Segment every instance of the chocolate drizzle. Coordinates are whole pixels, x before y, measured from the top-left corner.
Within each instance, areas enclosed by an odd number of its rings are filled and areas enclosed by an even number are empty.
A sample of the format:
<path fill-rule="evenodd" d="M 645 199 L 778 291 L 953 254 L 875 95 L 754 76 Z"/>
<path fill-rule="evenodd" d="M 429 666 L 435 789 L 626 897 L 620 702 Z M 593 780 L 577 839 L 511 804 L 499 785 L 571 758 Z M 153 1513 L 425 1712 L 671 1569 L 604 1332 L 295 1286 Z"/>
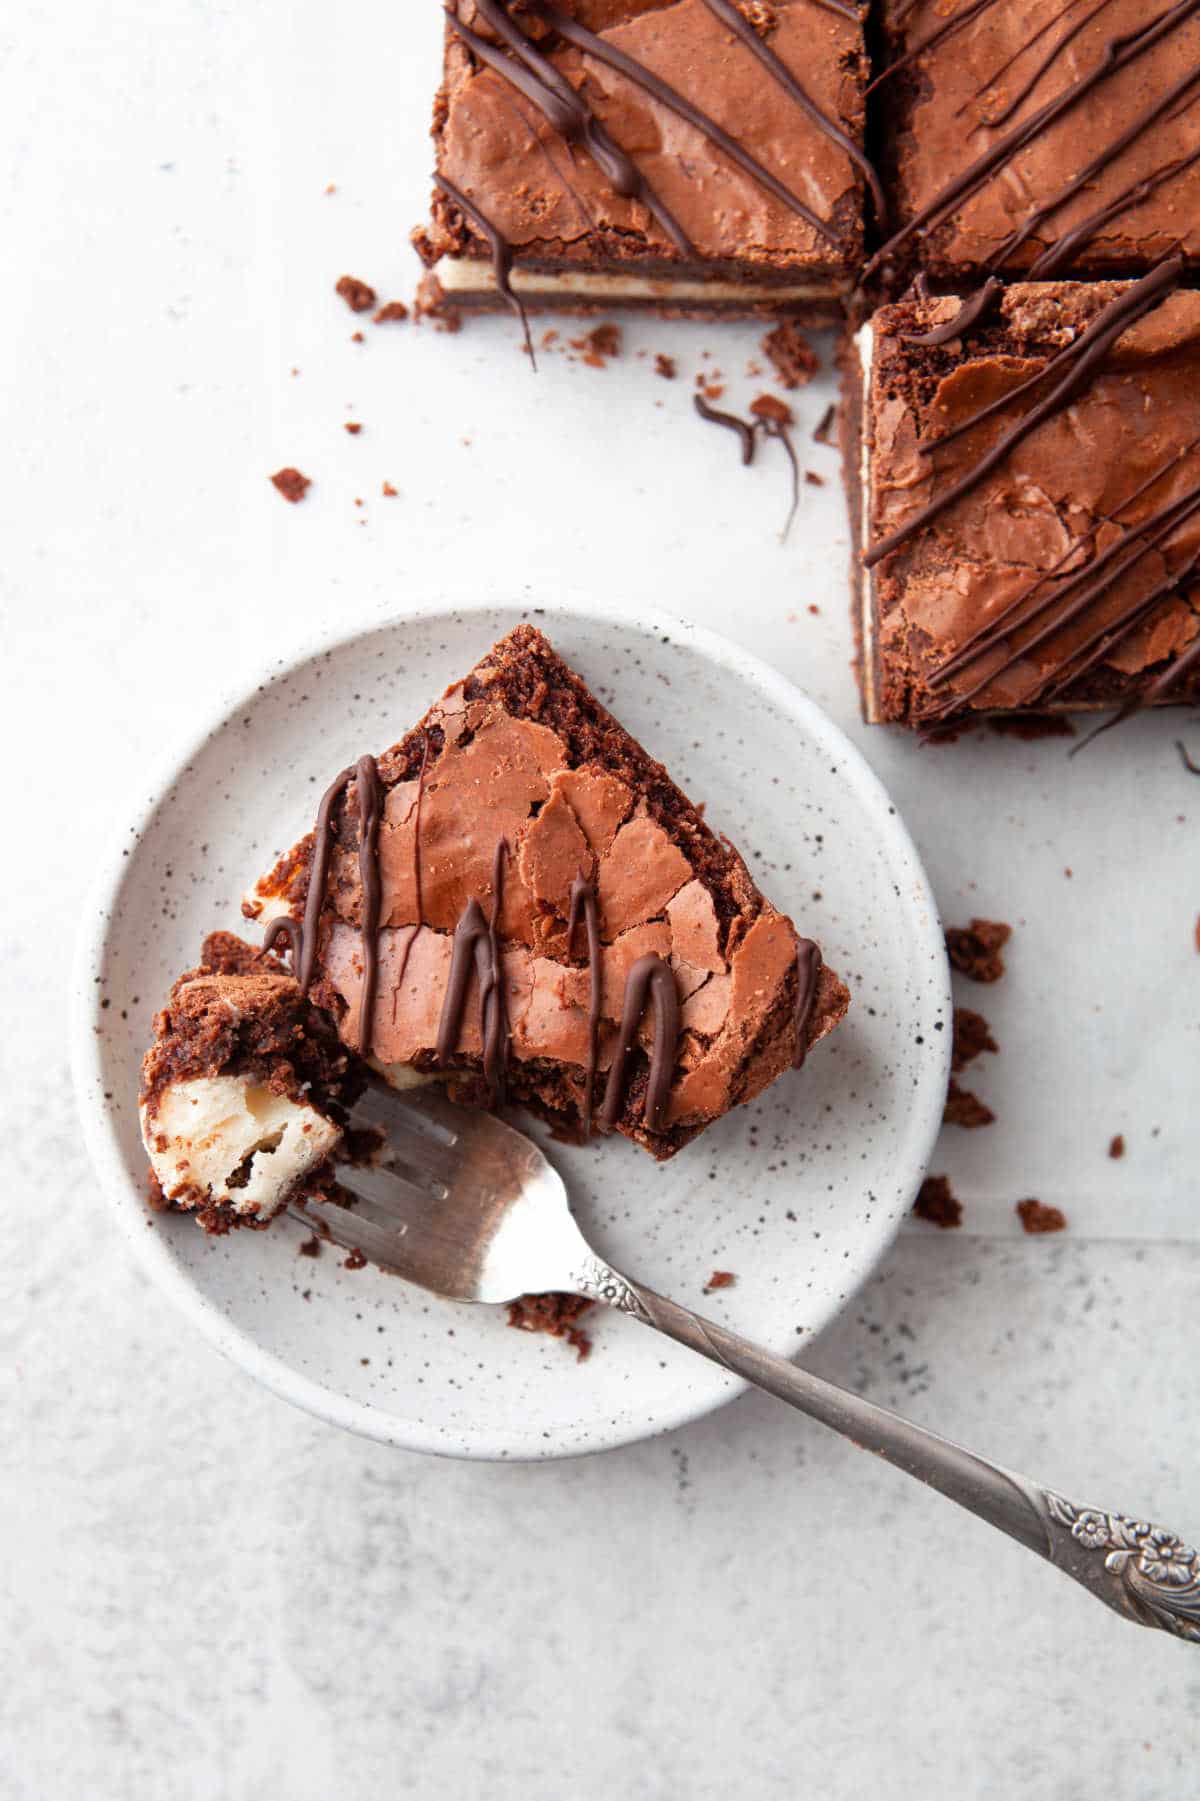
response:
<path fill-rule="evenodd" d="M 600 1117 L 605 1130 L 614 1130 L 620 1118 L 624 1102 L 626 1066 L 638 1032 L 648 999 L 654 1000 L 655 1026 L 643 1115 L 644 1125 L 650 1133 L 664 1130 L 666 1105 L 672 1084 L 680 1025 L 680 1010 L 674 975 L 666 961 L 650 952 L 632 964 L 626 980 L 622 1016 Z"/>
<path fill-rule="evenodd" d="M 264 933 L 262 945 L 263 950 L 268 952 L 273 951 L 280 938 L 287 938 L 293 971 L 299 967 L 303 941 L 303 934 L 300 922 L 288 915 L 279 915 L 269 922 Z"/>
<path fill-rule="evenodd" d="M 497 846 L 493 868 L 493 900 L 490 918 L 485 917 L 477 899 L 469 900 L 454 931 L 450 973 L 437 1032 L 436 1053 L 440 1066 L 447 1067 L 460 1039 L 472 969 L 478 984 L 484 1074 L 492 1107 L 502 1101 L 507 1049 L 507 1024 L 498 941 L 498 923 L 502 897 L 502 875 L 507 846 L 503 838 Z"/>
<path fill-rule="evenodd" d="M 598 1039 L 602 999 L 602 949 L 599 930 L 595 884 L 590 878 L 580 875 L 573 880 L 570 891 L 570 908 L 567 932 L 567 953 L 571 953 L 581 913 L 586 925 L 589 969 L 588 1054 L 585 1075 L 583 1125 L 585 1139 L 591 1135 L 595 1079 L 598 1062 Z"/>
<path fill-rule="evenodd" d="M 620 73 L 707 138 L 750 177 L 828 241 L 836 245 L 840 238 L 835 228 L 812 211 L 805 202 L 704 111 L 631 56 L 549 5 L 547 0 L 528 0 L 529 6 L 567 42 Z"/>
<path fill-rule="evenodd" d="M 1184 260 L 1177 255 L 1158 265 L 1151 273 L 1109 302 L 1085 330 L 1033 377 L 996 402 L 982 408 L 931 444 L 922 446 L 922 454 L 930 455 L 1004 409 L 1054 374 L 1064 371 L 1050 392 L 1004 432 L 995 444 L 967 471 L 897 529 L 865 551 L 862 561 L 868 569 L 920 532 L 950 506 L 970 492 L 1030 434 L 1068 403 L 1084 386 L 1118 339 L 1134 322 L 1155 307 L 1181 284 Z"/>
<path fill-rule="evenodd" d="M 496 290 L 505 304 L 520 319 L 530 363 L 537 369 L 537 358 L 533 352 L 533 340 L 529 334 L 529 316 L 520 295 L 514 291 L 512 283 L 513 248 L 503 233 L 476 205 L 447 175 L 434 174 L 434 186 L 439 188 L 487 239 L 492 251 L 492 270 L 496 278 Z"/>
<path fill-rule="evenodd" d="M 871 258 L 863 274 L 864 281 L 914 236 L 941 222 L 1050 125 L 1084 101 L 1096 87 L 1138 59 L 1200 10 L 1200 0 L 1179 0 L 1135 33 L 1110 39 L 1096 67 L 1072 83 L 1005 134 L 913 215 Z M 1108 147 L 1078 182 L 1093 176 L 1170 109 L 1186 89 L 1200 80 L 1200 72 L 1192 69 L 1159 100 L 1141 114 L 1115 144 Z M 1041 218 L 1059 208 L 1079 184 L 1074 176 L 1057 197 L 1038 213 Z M 1065 45 L 1060 42 L 1037 75 L 1037 80 Z M 1067 36 L 1067 42 L 1092 19 L 1091 13 Z M 1012 239 L 1001 250 L 998 261 L 1013 249 Z M 1028 233 L 1025 228 L 1015 236 L 1021 242 Z"/>
<path fill-rule="evenodd" d="M 963 302 L 954 318 L 942 325 L 922 334 L 903 334 L 902 341 L 908 344 L 928 348 L 939 347 L 964 335 L 988 313 L 1003 289 L 1003 283 L 994 277 L 990 277 L 974 295 Z"/>
<path fill-rule="evenodd" d="M 478 58 L 529 99 L 569 144 L 578 144 L 588 152 L 620 196 L 639 200 L 652 214 L 682 256 L 691 257 L 695 250 L 682 227 L 651 187 L 630 157 L 623 151 L 591 111 L 586 102 L 558 70 L 517 27 L 497 0 L 475 0 L 477 11 L 514 54 L 508 57 L 457 17 L 457 0 L 448 0 L 445 9 L 449 25 Z"/>
<path fill-rule="evenodd" d="M 808 1028 L 819 989 L 822 961 L 820 949 L 812 940 L 801 938 L 797 941 L 796 954 L 797 991 L 794 1012 L 796 1046 L 792 1067 L 800 1069 L 806 1060 L 808 1045 Z"/>
<path fill-rule="evenodd" d="M 713 408 L 698 391 L 693 397 L 694 407 L 701 418 L 735 432 L 740 440 L 742 466 L 752 465 L 760 435 L 770 437 L 782 443 L 790 464 L 792 480 L 791 505 L 779 539 L 781 543 L 786 540 L 798 509 L 800 493 L 800 467 L 791 436 L 783 420 L 763 415 L 747 421 L 734 414 Z"/>
<path fill-rule="evenodd" d="M 886 223 L 887 209 L 882 184 L 870 160 L 849 135 L 823 112 L 806 91 L 793 72 L 754 28 L 732 0 L 703 0 L 709 10 L 734 32 L 817 128 L 843 151 L 864 177 L 870 191 L 877 221 L 881 226 Z M 857 15 L 849 8 L 833 7 L 843 16 L 857 23 Z"/>
<path fill-rule="evenodd" d="M 306 993 L 311 983 L 317 954 L 320 922 L 324 901 L 333 830 L 332 811 L 354 771 L 350 766 L 338 774 L 325 792 L 319 804 L 314 830 L 314 842 L 302 930 L 302 945 L 297 980 L 302 993 Z"/>
<path fill-rule="evenodd" d="M 368 1056 L 371 1048 L 374 1008 L 378 970 L 378 939 L 381 899 L 381 879 L 378 851 L 379 830 L 383 811 L 384 793 L 375 759 L 367 754 L 358 760 L 355 773 L 356 794 L 359 817 L 359 867 L 362 891 L 361 944 L 363 969 L 357 1047 L 360 1055 Z"/>
<path fill-rule="evenodd" d="M 1187 156 L 1177 159 L 1153 174 L 1132 184 L 1105 206 L 1087 216 L 1043 252 L 1029 270 L 1029 280 L 1045 280 L 1069 265 L 1077 252 L 1117 217 L 1139 205 L 1160 188 L 1176 178 L 1200 160 L 1200 149 Z"/>

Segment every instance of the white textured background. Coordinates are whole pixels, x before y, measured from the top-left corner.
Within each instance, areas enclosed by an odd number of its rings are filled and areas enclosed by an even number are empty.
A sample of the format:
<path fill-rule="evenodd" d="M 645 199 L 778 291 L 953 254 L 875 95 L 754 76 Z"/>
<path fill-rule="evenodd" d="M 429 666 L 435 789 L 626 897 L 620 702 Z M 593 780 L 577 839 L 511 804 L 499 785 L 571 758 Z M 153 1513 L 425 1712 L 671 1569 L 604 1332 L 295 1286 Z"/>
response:
<path fill-rule="evenodd" d="M 938 1149 L 968 1204 L 968 1233 L 914 1230 L 812 1358 L 816 1366 L 1072 1494 L 1200 1532 L 1196 1072 L 1200 1013 L 1198 793 L 1169 749 L 1181 721 L 1145 721 L 1067 769 L 1059 743 L 966 745 L 933 753 L 855 727 L 844 615 L 845 536 L 836 489 L 810 490 L 791 546 L 774 546 L 786 481 L 773 462 L 749 474 L 688 412 L 694 371 L 718 366 L 744 405 L 757 331 L 639 325 L 603 374 L 548 354 L 535 382 L 506 320 L 451 336 L 358 324 L 330 291 L 347 270 L 407 299 L 416 273 L 404 236 L 423 209 L 438 20 L 431 0 L 325 8 L 183 0 L 89 8 L 11 0 L 0 19 L 0 361 L 7 409 L 0 459 L 7 844 L 2 939 L 0 1342 L 5 1390 L 0 1467 L 0 1796 L 21 1801 L 425 1796 L 823 1798 L 962 1796 L 1173 1801 L 1196 1791 L 1200 1666 L 1196 1652 L 1122 1624 L 1020 1550 L 766 1400 L 752 1397 L 675 1438 L 577 1464 L 516 1470 L 427 1462 L 337 1436 L 254 1389 L 187 1332 L 134 1271 L 88 1175 L 68 1095 L 63 1024 L 73 931 L 90 869 L 141 763 L 201 724 L 225 691 L 299 636 L 393 613 L 412 592 L 552 594 L 560 582 L 657 599 L 726 630 L 807 686 L 864 744 L 916 831 L 948 919 L 978 911 L 1019 924 L 1004 985 L 972 992 L 1003 1045 L 975 1082 L 1001 1119 Z M 1014 1236 L 1011 1202 L 1030 1192 L 1068 1207 L 1071 1233 L 1043 1242 Z M 316 481 L 302 508 L 284 507 L 264 478 L 290 461 Z M 806 462 L 833 479 L 834 457 L 806 443 L 828 392 L 799 396 Z M 661 383 L 636 348 L 677 353 L 682 379 Z M 1131 1145 L 1122 1164 L 1103 1154 L 1118 1129 Z"/>

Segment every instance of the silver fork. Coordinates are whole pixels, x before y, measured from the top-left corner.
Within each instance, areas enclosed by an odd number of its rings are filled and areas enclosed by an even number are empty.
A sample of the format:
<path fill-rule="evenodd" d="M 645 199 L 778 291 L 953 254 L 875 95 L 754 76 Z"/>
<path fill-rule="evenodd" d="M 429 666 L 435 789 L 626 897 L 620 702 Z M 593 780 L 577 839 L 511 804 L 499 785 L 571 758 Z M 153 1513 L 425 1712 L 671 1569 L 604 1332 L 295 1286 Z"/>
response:
<path fill-rule="evenodd" d="M 357 1197 L 354 1207 L 312 1202 L 294 1210 L 307 1221 L 315 1220 L 334 1242 L 441 1296 L 464 1302 L 505 1303 L 527 1293 L 566 1291 L 604 1303 L 680 1342 L 896 1465 L 1048 1560 L 1126 1618 L 1200 1644 L 1200 1555 L 1170 1533 L 1140 1518 L 1076 1504 L 789 1362 L 617 1272 L 589 1247 L 571 1213 L 563 1181 L 535 1143 L 491 1114 L 457 1107 L 429 1086 L 403 1094 L 374 1086 L 355 1110 L 354 1123 L 383 1131 L 386 1146 L 372 1165 L 339 1170 L 339 1178 Z"/>

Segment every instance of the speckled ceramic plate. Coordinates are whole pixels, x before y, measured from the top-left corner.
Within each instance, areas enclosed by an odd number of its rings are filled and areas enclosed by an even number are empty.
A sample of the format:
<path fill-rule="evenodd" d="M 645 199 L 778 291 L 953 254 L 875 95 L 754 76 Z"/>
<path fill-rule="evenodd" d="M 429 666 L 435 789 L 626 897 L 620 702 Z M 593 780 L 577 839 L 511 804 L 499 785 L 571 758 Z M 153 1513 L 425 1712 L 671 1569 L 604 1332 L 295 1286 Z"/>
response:
<path fill-rule="evenodd" d="M 521 618 L 534 617 L 569 661 L 740 847 L 767 893 L 816 937 L 853 992 L 849 1019 L 808 1061 L 662 1167 L 622 1140 L 573 1150 L 549 1144 L 589 1237 L 618 1266 L 782 1351 L 795 1352 L 839 1311 L 888 1245 L 918 1186 L 940 1119 L 951 1039 L 947 966 L 934 902 L 912 845 L 883 789 L 855 749 L 812 703 L 771 671 L 725 641 L 666 617 L 625 616 L 607 604 L 528 611 L 509 606 L 423 610 L 281 665 L 225 714 L 153 795 L 133 798 L 81 943 L 73 1028 L 77 1089 L 90 1150 L 119 1215 L 149 1271 L 222 1351 L 281 1395 L 330 1421 L 410 1449 L 490 1458 L 535 1458 L 599 1450 L 671 1428 L 713 1409 L 742 1386 L 731 1377 L 621 1316 L 594 1318 L 594 1355 L 581 1364 L 562 1343 L 509 1331 L 502 1311 L 443 1303 L 369 1267 L 353 1273 L 327 1250 L 317 1261 L 297 1255 L 302 1230 L 286 1218 L 268 1232 L 208 1240 L 189 1219 L 148 1214 L 136 1106 L 139 1063 L 154 1011 L 209 929 L 238 926 L 241 889 L 306 829 L 330 769 L 396 740 L 435 696 Z M 704 1298 L 705 1280 L 716 1267 L 736 1273 L 736 1284 Z"/>

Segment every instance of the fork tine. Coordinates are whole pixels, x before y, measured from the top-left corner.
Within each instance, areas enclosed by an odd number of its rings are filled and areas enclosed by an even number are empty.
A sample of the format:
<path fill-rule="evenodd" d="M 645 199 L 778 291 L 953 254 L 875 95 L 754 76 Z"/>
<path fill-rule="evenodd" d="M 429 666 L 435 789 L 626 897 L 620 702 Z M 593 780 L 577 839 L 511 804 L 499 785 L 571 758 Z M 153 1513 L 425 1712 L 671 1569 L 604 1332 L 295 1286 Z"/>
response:
<path fill-rule="evenodd" d="M 395 1229 L 385 1230 L 358 1213 L 325 1201 L 311 1201 L 294 1211 L 310 1228 L 315 1222 L 339 1248 L 349 1251 L 358 1250 L 372 1262 L 387 1270 L 396 1273 L 397 1233 Z"/>
<path fill-rule="evenodd" d="M 389 1104 L 385 1098 L 368 1092 L 353 1108 L 351 1119 L 353 1125 L 382 1132 L 385 1140 L 382 1161 L 402 1164 L 420 1175 L 432 1174 L 443 1184 L 451 1179 L 461 1157 L 456 1141 L 447 1142 L 446 1136 L 433 1121 L 422 1118 L 418 1109 L 401 1103 Z"/>
<path fill-rule="evenodd" d="M 357 1166 L 339 1166 L 337 1176 L 340 1185 L 377 1208 L 385 1218 L 401 1219 L 415 1210 L 424 1216 L 445 1194 L 444 1184 L 435 1188 L 408 1179 L 400 1171 L 361 1165 Z"/>

